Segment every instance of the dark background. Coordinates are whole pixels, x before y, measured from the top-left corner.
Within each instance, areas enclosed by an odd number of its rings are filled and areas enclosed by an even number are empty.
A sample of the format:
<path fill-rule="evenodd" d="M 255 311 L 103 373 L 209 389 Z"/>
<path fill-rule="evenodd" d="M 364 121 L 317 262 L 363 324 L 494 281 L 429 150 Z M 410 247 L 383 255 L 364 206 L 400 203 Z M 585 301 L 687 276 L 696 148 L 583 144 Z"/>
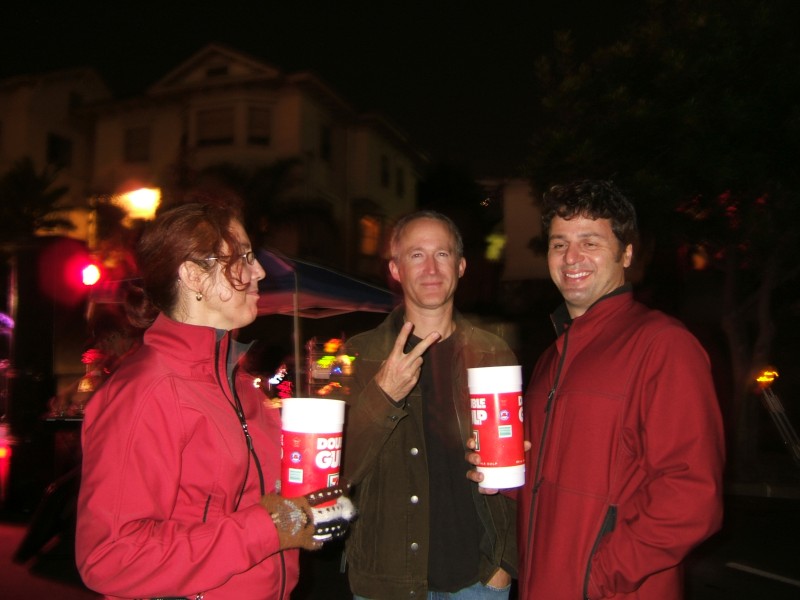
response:
<path fill-rule="evenodd" d="M 448 160 L 471 168 L 476 176 L 514 176 L 526 155 L 538 117 L 539 94 L 534 71 L 535 58 L 552 48 L 554 30 L 571 29 L 582 49 L 612 39 L 630 19 L 639 3 L 629 0 L 604 3 L 581 0 L 566 0 L 556 3 L 514 1 L 480 2 L 301 2 L 213 2 L 192 4 L 165 2 L 17 2 L 5 8 L 0 39 L 0 78 L 78 66 L 95 66 L 117 96 L 138 95 L 208 43 L 220 43 L 250 54 L 285 72 L 312 71 L 359 111 L 378 111 L 400 127 L 435 162 Z"/>

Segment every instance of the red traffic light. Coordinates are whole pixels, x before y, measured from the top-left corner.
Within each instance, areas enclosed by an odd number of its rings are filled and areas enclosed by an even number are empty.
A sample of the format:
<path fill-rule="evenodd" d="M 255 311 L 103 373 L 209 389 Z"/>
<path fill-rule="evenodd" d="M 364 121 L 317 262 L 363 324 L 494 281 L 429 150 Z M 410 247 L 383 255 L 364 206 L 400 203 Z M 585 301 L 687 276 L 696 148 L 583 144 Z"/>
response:
<path fill-rule="evenodd" d="M 38 270 L 40 289 L 44 294 L 60 304 L 75 305 L 86 299 L 89 290 L 103 281 L 103 270 L 101 264 L 89 251 L 83 242 L 63 237 L 54 237 L 42 241 L 43 246 L 40 252 Z"/>

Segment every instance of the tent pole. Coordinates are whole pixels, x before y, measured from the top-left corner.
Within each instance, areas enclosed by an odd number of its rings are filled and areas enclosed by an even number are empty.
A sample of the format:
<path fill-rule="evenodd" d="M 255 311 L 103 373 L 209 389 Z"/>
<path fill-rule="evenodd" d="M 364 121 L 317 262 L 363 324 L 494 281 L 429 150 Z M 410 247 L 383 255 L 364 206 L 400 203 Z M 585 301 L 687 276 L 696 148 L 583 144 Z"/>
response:
<path fill-rule="evenodd" d="M 293 297 L 294 304 L 293 317 L 293 338 L 295 369 L 295 388 L 297 397 L 302 397 L 304 394 L 300 386 L 301 377 L 300 373 L 305 371 L 305 366 L 301 364 L 300 359 L 301 354 L 300 349 L 300 342 L 301 336 L 300 332 L 299 309 L 299 285 L 297 272 L 293 271 L 295 287 Z"/>

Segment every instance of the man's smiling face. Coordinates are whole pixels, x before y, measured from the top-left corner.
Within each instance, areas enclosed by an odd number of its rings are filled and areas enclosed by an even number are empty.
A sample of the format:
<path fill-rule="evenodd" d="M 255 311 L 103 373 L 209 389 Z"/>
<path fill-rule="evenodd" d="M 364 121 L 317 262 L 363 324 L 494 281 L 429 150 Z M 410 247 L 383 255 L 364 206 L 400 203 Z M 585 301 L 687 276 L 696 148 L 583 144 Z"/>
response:
<path fill-rule="evenodd" d="M 619 240 L 613 233 L 609 219 L 592 219 L 577 215 L 567 220 L 557 216 L 551 221 L 548 248 L 548 264 L 551 277 L 564 299 L 571 318 L 579 317 L 598 299 L 623 285 L 625 281 L 625 270 L 632 262 L 632 245 L 628 245 L 623 249 Z"/>

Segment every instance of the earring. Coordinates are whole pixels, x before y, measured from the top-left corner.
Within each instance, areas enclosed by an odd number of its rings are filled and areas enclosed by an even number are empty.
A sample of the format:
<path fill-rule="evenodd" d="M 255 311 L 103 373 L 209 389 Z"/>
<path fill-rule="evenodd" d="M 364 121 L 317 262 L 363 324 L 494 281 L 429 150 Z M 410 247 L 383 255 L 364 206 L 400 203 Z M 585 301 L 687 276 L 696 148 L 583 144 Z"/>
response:
<path fill-rule="evenodd" d="M 203 299 L 203 295 L 201 292 L 197 292 L 195 297 L 198 302 L 202 300 Z"/>

